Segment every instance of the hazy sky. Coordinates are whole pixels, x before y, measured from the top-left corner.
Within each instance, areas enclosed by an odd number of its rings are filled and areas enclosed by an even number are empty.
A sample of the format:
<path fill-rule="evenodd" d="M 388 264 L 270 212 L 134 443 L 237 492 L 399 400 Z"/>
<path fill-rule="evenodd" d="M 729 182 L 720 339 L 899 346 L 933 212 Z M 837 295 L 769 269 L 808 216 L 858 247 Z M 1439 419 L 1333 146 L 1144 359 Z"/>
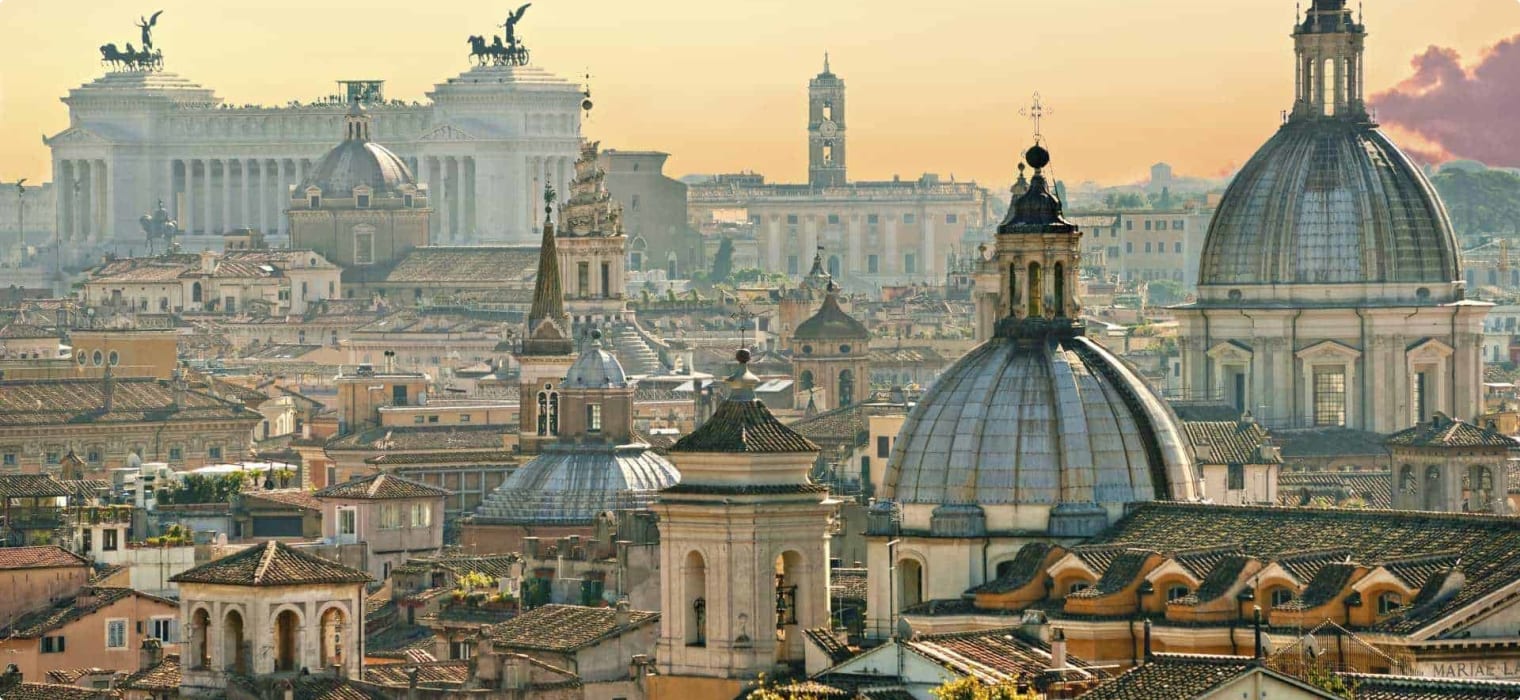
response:
<path fill-rule="evenodd" d="M 781 182 L 805 178 L 805 85 L 830 50 L 834 71 L 848 82 L 849 171 L 853 179 L 912 177 L 926 171 L 1000 184 L 1010 180 L 1015 156 L 1029 141 L 1030 126 L 1017 112 L 1039 90 L 1052 111 L 1044 129 L 1061 179 L 1116 182 L 1142 179 L 1149 163 L 1166 159 L 1181 174 L 1220 175 L 1241 164 L 1274 129 L 1291 95 L 1292 0 L 1060 0 L 1052 3 L 993 0 L 536 0 L 518 28 L 540 66 L 574 80 L 589 70 L 596 108 L 583 133 L 611 148 L 668 150 L 671 175 L 753 169 Z M 0 181 L 50 178 L 48 154 L 39 137 L 67 127 L 67 110 L 58 97 L 101 73 L 98 45 L 138 41 L 137 16 L 165 9 L 155 36 L 170 69 L 215 91 L 230 102 L 277 104 L 331 94 L 336 78 L 383 78 L 390 98 L 419 99 L 430 86 L 468 68 L 466 36 L 491 33 L 516 2 L 381 0 L 145 0 L 137 6 L 115 0 L 0 0 Z M 1367 0 L 1368 84 L 1375 93 L 1410 76 L 1410 60 L 1432 45 L 1453 49 L 1470 65 L 1495 43 L 1520 31 L 1520 1 L 1505 0 Z"/>

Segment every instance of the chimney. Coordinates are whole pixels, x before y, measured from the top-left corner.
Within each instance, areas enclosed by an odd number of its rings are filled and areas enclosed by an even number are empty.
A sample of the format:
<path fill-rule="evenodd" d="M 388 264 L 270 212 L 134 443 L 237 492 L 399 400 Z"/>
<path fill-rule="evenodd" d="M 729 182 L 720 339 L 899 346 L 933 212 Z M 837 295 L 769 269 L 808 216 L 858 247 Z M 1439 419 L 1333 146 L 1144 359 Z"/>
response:
<path fill-rule="evenodd" d="M 281 691 L 281 696 L 282 700 L 294 700 L 294 695 L 293 684 L 288 680 L 280 680 L 278 687 Z"/>
<path fill-rule="evenodd" d="M 12 663 L 5 666 L 4 674 L 0 674 L 0 691 L 9 694 L 11 690 L 19 686 L 23 681 L 23 676 L 16 664 Z"/>
<path fill-rule="evenodd" d="M 163 651 L 161 642 L 156 639 L 149 638 L 143 640 L 140 650 L 139 671 L 146 671 L 157 666 L 162 662 L 163 656 Z"/>
<path fill-rule="evenodd" d="M 331 667 L 332 676 L 341 680 L 347 680 L 347 670 L 345 665 L 339 662 L 334 662 Z"/>
<path fill-rule="evenodd" d="M 1067 665 L 1067 649 L 1066 640 L 1063 629 L 1059 627 L 1053 627 L 1051 633 L 1050 647 L 1051 651 L 1051 665 L 1050 670 L 1055 671 L 1060 671 L 1065 669 Z"/>
<path fill-rule="evenodd" d="M 173 401 L 172 406 L 175 411 L 182 410 L 185 404 L 185 400 L 187 391 L 187 384 L 183 372 L 180 368 L 176 368 L 172 374 L 171 382 Z"/>
<path fill-rule="evenodd" d="M 614 619 L 616 628 L 620 630 L 625 629 L 631 624 L 631 607 L 629 603 L 626 599 L 620 599 L 616 606 Z"/>
<path fill-rule="evenodd" d="M 408 681 L 407 696 L 408 700 L 415 700 L 418 696 L 418 682 L 419 668 L 416 666 L 412 666 L 405 669 Z"/>
<path fill-rule="evenodd" d="M 1148 619 L 1144 621 L 1143 636 L 1143 647 L 1144 661 L 1148 663 L 1153 660 L 1152 635 L 1152 622 Z"/>

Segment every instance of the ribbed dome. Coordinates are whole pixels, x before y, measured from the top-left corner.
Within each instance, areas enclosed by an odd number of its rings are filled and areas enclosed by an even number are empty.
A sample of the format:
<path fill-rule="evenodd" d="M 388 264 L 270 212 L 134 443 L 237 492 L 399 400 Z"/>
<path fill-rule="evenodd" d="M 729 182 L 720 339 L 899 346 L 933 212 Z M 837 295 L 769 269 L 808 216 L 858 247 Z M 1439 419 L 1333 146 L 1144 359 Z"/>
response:
<path fill-rule="evenodd" d="M 415 177 L 404 161 L 388 149 L 369 140 L 369 116 L 356 102 L 345 117 L 345 140 L 326 154 L 294 193 L 296 199 L 304 198 L 307 189 L 315 185 L 324 195 L 337 197 L 350 196 L 355 188 L 367 184 L 375 197 L 396 195 L 401 185 L 416 185 Z"/>
<path fill-rule="evenodd" d="M 1375 125 L 1360 119 L 1296 118 L 1284 125 L 1248 162 L 1228 188 L 1214 216 L 1203 247 L 1200 269 L 1200 285 L 1240 286 L 1245 285 L 1353 283 L 1422 283 L 1447 286 L 1460 278 L 1456 240 L 1438 195 L 1419 169 Z"/>
<path fill-rule="evenodd" d="M 570 389 L 592 388 L 597 389 L 628 387 L 628 383 L 624 370 L 616 357 L 602 348 L 599 332 L 596 340 L 575 361 L 567 373 L 563 386 Z"/>
<path fill-rule="evenodd" d="M 306 189 L 313 185 L 329 196 L 349 196 L 359 185 L 368 185 L 376 197 L 396 195 L 401 185 L 416 185 L 415 178 L 406 164 L 390 150 L 374 142 L 347 140 L 327 153 L 302 183 L 296 194 L 302 198 Z"/>
<path fill-rule="evenodd" d="M 909 415 L 890 458 L 884 480 L 884 497 L 905 504 L 946 505 L 1032 505 L 1093 510 L 1096 505 L 1116 518 L 1126 503 L 1159 499 L 1197 499 L 1200 486 L 1173 413 L 1140 378 L 1103 347 L 1080 335 L 1066 338 L 1017 339 L 999 336 L 976 348 L 945 372 Z"/>
<path fill-rule="evenodd" d="M 679 473 L 672 464 L 644 444 L 620 446 L 553 445 L 513 472 L 504 483 L 489 495 L 476 512 L 475 521 L 485 523 L 540 524 L 584 524 L 592 522 L 600 513 L 613 510 L 647 508 L 655 502 L 658 492 L 681 481 Z"/>

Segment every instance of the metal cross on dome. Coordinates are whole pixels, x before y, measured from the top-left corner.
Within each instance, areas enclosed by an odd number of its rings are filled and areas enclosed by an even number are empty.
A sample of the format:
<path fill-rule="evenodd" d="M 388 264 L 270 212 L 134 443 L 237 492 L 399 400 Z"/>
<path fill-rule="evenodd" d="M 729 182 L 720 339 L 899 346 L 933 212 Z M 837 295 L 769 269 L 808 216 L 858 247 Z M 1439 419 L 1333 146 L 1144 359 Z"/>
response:
<path fill-rule="evenodd" d="M 1039 92 L 1034 92 L 1032 98 L 1032 103 L 1027 107 L 1021 108 L 1019 112 L 1021 116 L 1025 116 L 1031 120 L 1034 132 L 1033 135 L 1036 145 L 1041 141 L 1042 137 L 1040 126 L 1041 121 L 1046 115 L 1052 113 L 1043 104 L 1041 96 Z"/>
<path fill-rule="evenodd" d="M 749 311 L 747 304 L 743 302 L 737 304 L 738 312 L 730 314 L 730 318 L 739 322 L 741 333 L 741 341 L 744 347 L 753 347 L 750 331 L 750 321 L 758 318 L 759 314 Z"/>

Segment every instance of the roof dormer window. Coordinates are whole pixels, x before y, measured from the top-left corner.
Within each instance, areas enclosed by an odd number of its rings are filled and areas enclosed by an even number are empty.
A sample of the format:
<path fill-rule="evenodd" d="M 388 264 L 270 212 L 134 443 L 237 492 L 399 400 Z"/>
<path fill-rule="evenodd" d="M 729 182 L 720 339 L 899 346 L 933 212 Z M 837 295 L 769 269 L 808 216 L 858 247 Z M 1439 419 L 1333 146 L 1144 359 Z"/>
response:
<path fill-rule="evenodd" d="M 314 210 L 321 208 L 321 190 L 318 188 L 313 186 L 306 189 L 305 193 L 307 196 L 309 208 Z"/>
<path fill-rule="evenodd" d="M 361 186 L 354 189 L 356 208 L 365 209 L 370 207 L 372 190 L 367 186 Z"/>

